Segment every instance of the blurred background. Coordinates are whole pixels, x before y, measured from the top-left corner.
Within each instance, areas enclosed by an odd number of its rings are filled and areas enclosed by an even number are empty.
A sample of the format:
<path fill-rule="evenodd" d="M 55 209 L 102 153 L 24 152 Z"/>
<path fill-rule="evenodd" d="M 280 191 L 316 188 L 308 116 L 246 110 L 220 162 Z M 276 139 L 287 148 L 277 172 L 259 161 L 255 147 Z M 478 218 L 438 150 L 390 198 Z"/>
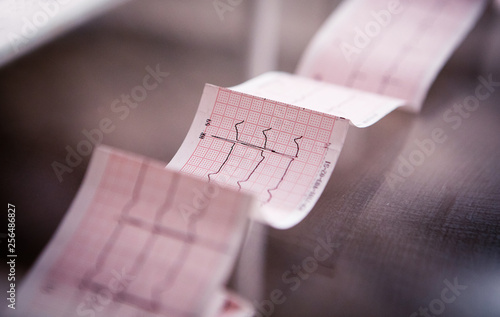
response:
<path fill-rule="evenodd" d="M 76 150 L 77 143 L 86 137 L 80 131 L 96 129 L 101 119 L 110 118 L 116 122 L 116 130 L 104 136 L 103 143 L 167 162 L 172 158 L 188 131 L 199 101 L 205 82 L 228 87 L 249 79 L 249 50 L 253 33 L 252 24 L 257 12 L 256 3 L 244 1 L 233 10 L 225 12 L 222 21 L 211 1 L 158 1 L 146 0 L 129 2 L 88 20 L 54 40 L 32 50 L 25 55 L 12 60 L 0 69 L 0 101 L 4 118 L 2 125 L 2 142 L 10 154 L 2 156 L 2 185 L 4 197 L 19 204 L 19 249 L 27 253 L 21 260 L 29 265 L 51 236 L 72 200 L 83 178 L 90 156 L 59 181 L 51 165 L 54 161 L 65 163 L 67 145 Z M 283 5 L 278 14 L 289 17 L 281 19 L 288 24 L 277 25 L 284 35 L 279 40 L 279 69 L 293 71 L 303 49 L 335 5 L 328 1 L 309 3 L 297 2 L 293 5 Z M 118 114 L 111 111 L 111 103 L 124 94 L 129 95 L 134 87 L 142 84 L 148 66 L 169 74 L 157 89 L 148 92 L 148 97 L 123 120 L 116 120 Z"/>
<path fill-rule="evenodd" d="M 267 299 L 273 289 L 284 289 L 287 300 L 274 308 L 273 316 L 379 316 L 410 315 L 441 295 L 444 280 L 456 280 L 468 287 L 456 301 L 446 307 L 445 316 L 500 316 L 500 278 L 500 91 L 495 92 L 456 130 L 446 130 L 449 139 L 395 191 L 387 185 L 386 176 L 396 168 L 399 155 L 407 156 L 415 147 L 415 140 L 429 137 L 433 128 L 443 126 L 442 113 L 475 91 L 478 75 L 489 75 L 500 82 L 500 23 L 498 7 L 491 3 L 481 20 L 441 73 L 432 88 L 420 116 L 395 111 L 374 126 L 364 129 L 351 129 L 337 167 L 321 199 L 306 220 L 294 228 L 284 231 L 259 228 L 255 234 L 261 236 L 252 248 L 261 247 L 264 256 L 235 270 L 245 270 L 252 266 L 258 275 L 240 279 L 233 284 L 255 304 Z M 172 158 L 188 131 L 205 83 L 226 86 L 236 85 L 264 71 L 274 69 L 293 72 L 307 43 L 340 1 L 333 0 L 233 1 L 232 9 L 221 14 L 210 0 L 142 0 L 138 1 L 96 1 L 92 9 L 58 25 L 53 31 L 59 37 L 48 36 L 20 53 L 8 53 L 3 46 L 0 56 L 0 103 L 2 112 L 1 137 L 3 146 L 1 187 L 4 201 L 16 205 L 16 246 L 18 253 L 17 276 L 22 278 L 48 242 L 76 194 L 89 162 L 90 155 L 59 180 L 52 166 L 54 162 L 64 163 L 68 146 L 74 149 L 85 137 L 81 130 L 96 129 L 103 118 L 111 118 L 117 128 L 104 136 L 102 143 L 167 162 Z M 293 291 L 281 276 L 312 254 L 320 238 L 338 241 L 338 249 Z M 121 121 L 111 109 L 112 102 L 142 83 L 149 67 L 169 74 Z M 4 15 L 23 17 L 22 6 L 30 1 L 0 1 Z M 2 247 L 7 243 L 2 235 Z"/>

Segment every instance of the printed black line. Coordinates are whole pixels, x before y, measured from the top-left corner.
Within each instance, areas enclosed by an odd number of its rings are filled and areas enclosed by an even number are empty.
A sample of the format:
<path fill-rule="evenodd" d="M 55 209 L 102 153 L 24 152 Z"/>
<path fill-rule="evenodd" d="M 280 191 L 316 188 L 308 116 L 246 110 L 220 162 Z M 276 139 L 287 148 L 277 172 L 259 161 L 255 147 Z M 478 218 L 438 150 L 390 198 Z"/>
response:
<path fill-rule="evenodd" d="M 158 231 L 159 223 L 161 223 L 163 217 L 168 211 L 172 210 L 173 199 L 177 194 L 178 185 L 179 181 L 179 174 L 174 174 L 168 189 L 166 192 L 165 200 L 156 212 L 154 221 L 151 228 L 146 231 L 150 231 L 150 235 L 146 241 L 145 241 L 140 253 L 135 260 L 132 266 L 130 275 L 134 276 L 138 275 L 139 271 L 145 263 L 147 258 L 149 257 L 156 241 L 158 237 Z M 126 223 L 128 218 L 134 219 L 128 215 L 123 215 L 121 220 Z"/>
<path fill-rule="evenodd" d="M 227 162 L 229 160 L 230 156 L 231 155 L 234 148 L 235 144 L 233 144 L 227 156 L 224 161 L 221 165 L 217 171 L 217 172 L 213 173 L 209 173 L 207 176 L 208 178 L 208 182 L 212 181 L 211 180 L 211 175 L 214 175 L 219 173 Z"/>
<path fill-rule="evenodd" d="M 267 148 L 267 144 L 268 138 L 265 132 L 270 130 L 273 128 L 269 128 L 262 131 L 262 132 L 265 138 L 264 142 L 264 146 L 260 146 L 247 142 L 238 140 L 238 139 L 234 140 L 226 138 L 221 137 L 216 135 L 210 135 L 213 137 L 223 141 L 235 144 L 238 144 L 250 147 L 256 149 L 265 151 L 269 151 L 269 152 L 287 157 L 291 159 L 297 157 L 285 153 L 281 153 L 269 148 Z"/>
<path fill-rule="evenodd" d="M 161 295 L 173 287 L 182 270 L 191 250 L 191 244 L 196 242 L 196 228 L 197 222 L 201 220 L 206 214 L 207 209 L 210 204 L 210 198 L 209 201 L 206 205 L 192 221 L 188 222 L 187 232 L 183 241 L 181 252 L 169 271 L 159 283 L 152 287 L 151 292 L 151 309 L 156 312 L 159 308 Z M 202 243 L 206 248 L 208 245 Z M 216 250 L 220 252 L 226 252 L 220 250 Z"/>
<path fill-rule="evenodd" d="M 155 312 L 159 310 L 159 304 L 161 301 L 160 299 L 162 294 L 173 286 L 182 269 L 183 265 L 188 257 L 191 248 L 190 243 L 184 242 L 181 249 L 180 253 L 170 269 L 161 281 L 151 288 L 151 300 L 150 304 L 151 306 L 151 310 Z"/>
<path fill-rule="evenodd" d="M 279 186 L 284 179 L 285 176 L 288 171 L 291 164 L 294 160 L 295 159 L 291 159 L 288 164 L 281 178 L 275 187 L 271 189 L 268 189 L 267 191 L 269 195 L 269 197 L 265 203 L 269 203 L 270 201 L 273 197 L 271 191 L 277 190 Z"/>
<path fill-rule="evenodd" d="M 78 285 L 73 297 L 74 299 L 67 307 L 63 316 L 72 316 L 75 308 L 71 303 L 81 298 L 81 290 L 89 283 L 93 282 L 92 280 L 101 270 L 102 265 L 104 264 L 107 258 L 111 253 L 111 251 L 114 246 L 115 241 L 119 240 L 119 236 L 123 228 L 122 223 L 118 221 L 113 231 L 100 251 L 95 262 L 94 267 L 86 270 Z M 140 167 L 130 200 L 125 204 L 121 212 L 122 216 L 128 214 L 130 210 L 137 202 L 139 197 L 139 193 L 143 183 L 147 168 L 147 162 L 143 161 Z"/>
<path fill-rule="evenodd" d="M 237 183 L 239 187 L 239 190 L 243 189 L 242 188 L 240 183 L 247 182 L 257 169 L 262 162 L 264 161 L 265 157 L 263 154 L 264 152 L 265 151 L 261 150 L 260 154 L 262 158 L 254 168 L 245 180 L 241 181 L 238 181 Z"/>
<path fill-rule="evenodd" d="M 349 74 L 345 79 L 344 86 L 349 87 L 355 87 L 355 82 L 362 78 L 360 78 L 363 73 L 361 70 L 364 66 L 368 59 L 371 55 L 370 52 L 376 52 L 378 46 L 384 44 L 384 38 L 388 32 L 383 32 L 384 34 L 379 35 L 376 40 L 372 41 L 370 44 L 371 49 L 363 51 L 363 53 L 359 54 L 358 58 L 356 58 Z M 405 10 L 408 11 L 415 3 L 411 2 Z"/>
<path fill-rule="evenodd" d="M 267 148 L 267 144 L 268 138 L 265 132 L 266 132 L 272 129 L 273 128 L 269 128 L 262 131 L 262 132 L 265 138 L 264 145 L 264 146 L 262 147 Z"/>
<path fill-rule="evenodd" d="M 427 17 L 422 19 L 414 33 L 409 39 L 406 44 L 402 43 L 401 47 L 396 57 L 394 58 L 389 66 L 383 73 L 382 79 L 379 83 L 377 93 L 384 94 L 386 90 L 389 86 L 398 86 L 393 80 L 396 73 L 400 67 L 403 63 L 404 59 L 410 55 L 409 51 L 418 49 L 415 47 L 418 46 L 418 41 L 425 36 L 435 23 L 439 17 L 443 13 L 443 9 L 448 3 L 440 1 L 435 3 L 435 5 L 432 11 L 438 13 L 431 18 Z"/>
<path fill-rule="evenodd" d="M 297 148 L 296 152 L 295 157 L 290 160 L 284 172 L 279 181 L 274 188 L 266 190 L 268 191 L 269 197 L 265 203 L 269 203 L 273 196 L 272 195 L 271 191 L 277 190 L 280 185 L 284 179 L 293 161 L 298 157 L 299 149 L 299 145 L 297 141 L 297 140 L 302 139 L 303 136 L 301 136 L 293 139 L 295 143 Z"/>
<path fill-rule="evenodd" d="M 244 123 L 244 120 L 235 124 L 236 135 L 236 139 L 234 140 L 228 138 L 224 138 L 216 135 L 210 135 L 214 138 L 227 142 L 232 143 L 231 149 L 228 154 L 226 158 L 219 168 L 215 173 L 209 173 L 207 176 L 210 183 L 211 179 L 211 176 L 219 173 L 223 168 L 229 159 L 236 144 L 243 145 L 252 148 L 260 150 L 262 159 L 260 160 L 254 168 L 249 174 L 246 179 L 238 181 L 237 180 L 238 190 L 242 189 L 241 183 L 247 182 L 264 160 L 266 158 L 263 154 L 265 150 L 275 154 L 281 155 L 290 159 L 290 161 L 287 166 L 283 174 L 278 182 L 275 187 L 267 190 L 269 197 L 266 202 L 267 204 L 272 198 L 272 191 L 277 190 L 280 185 L 284 179 L 293 161 L 298 158 L 298 154 L 300 149 L 297 141 L 303 138 L 303 136 L 297 137 L 293 139 L 297 149 L 296 150 L 295 155 L 285 154 L 287 153 L 281 153 L 267 147 L 268 137 L 266 132 L 271 130 L 271 127 L 261 131 L 264 136 L 264 142 L 263 146 L 259 146 L 251 143 L 239 140 L 239 136 L 238 125 Z"/>
<path fill-rule="evenodd" d="M 297 150 L 296 148 L 296 152 L 295 157 L 296 158 L 298 157 L 299 149 L 299 145 L 297 141 L 298 140 L 302 139 L 303 137 L 304 136 L 299 136 L 301 137 L 294 138 L 294 141 L 296 145 Z"/>
<path fill-rule="evenodd" d="M 234 142 L 226 158 L 217 171 L 218 172 L 213 173 L 209 173 L 207 176 L 208 178 L 208 182 L 212 181 L 211 180 L 211 175 L 214 175 L 219 173 L 227 162 L 229 160 L 230 156 L 231 155 L 235 145 L 235 143 Z M 244 119 L 243 121 L 239 122 L 234 125 L 236 132 L 236 140 L 239 141 L 239 136 L 238 125 L 244 123 Z M 221 139 L 223 138 L 218 137 Z"/>
<path fill-rule="evenodd" d="M 100 272 L 101 268 L 104 264 L 112 249 L 114 245 L 114 242 L 118 240 L 118 237 L 121 233 L 123 226 L 119 220 L 112 233 L 99 253 L 97 258 L 93 269 L 89 269 L 84 275 L 83 279 L 91 279 Z M 143 161 L 138 174 L 137 179 L 135 183 L 131 198 L 123 208 L 121 213 L 123 217 L 129 214 L 130 210 L 137 202 L 139 197 L 139 193 L 143 183 L 147 168 L 147 162 Z"/>
<path fill-rule="evenodd" d="M 114 295 L 113 300 L 117 300 L 121 304 L 127 305 L 131 307 L 145 311 L 154 313 L 160 311 L 163 313 L 167 312 L 175 315 L 192 316 L 192 313 L 187 311 L 183 311 L 176 307 L 169 306 L 163 303 L 156 303 L 152 304 L 151 300 L 134 294 L 123 292 L 121 292 Z M 106 285 L 99 283 L 91 281 L 86 281 L 85 288 L 91 292 L 97 294 L 103 290 L 108 288 Z M 73 316 L 75 313 L 65 314 L 64 316 Z M 152 308 L 153 305 L 155 309 Z"/>
<path fill-rule="evenodd" d="M 151 254 L 153 246 L 157 239 L 164 237 L 181 241 L 181 249 L 165 276 L 155 285 L 151 287 L 151 298 L 143 298 L 127 292 L 128 285 L 112 296 L 111 300 L 146 311 L 158 313 L 177 309 L 176 307 L 167 307 L 160 301 L 161 294 L 175 286 L 176 281 L 183 269 L 183 264 L 188 260 L 194 244 L 207 248 L 213 252 L 229 254 L 229 246 L 211 239 L 200 239 L 197 235 L 196 225 L 207 213 L 210 202 L 191 220 L 187 224 L 187 232 L 172 228 L 164 227 L 159 224 L 166 213 L 172 210 L 173 199 L 177 194 L 179 186 L 179 176 L 175 174 L 165 193 L 164 201 L 156 210 L 152 224 L 130 214 L 131 209 L 140 202 L 141 197 L 140 193 L 146 179 L 149 166 L 148 161 L 143 161 L 140 167 L 133 186 L 131 197 L 119 212 L 114 230 L 105 242 L 98 254 L 94 265 L 85 272 L 82 279 L 78 283 L 74 298 L 63 316 L 73 315 L 74 303 L 83 303 L 83 297 L 87 291 L 96 294 L 107 287 L 92 279 L 102 271 L 102 267 L 112 253 L 114 246 L 119 239 L 125 226 L 134 226 L 148 232 L 149 236 L 143 247 L 133 261 L 132 270 L 127 272 L 137 277 L 144 268 L 143 264 Z M 117 306 L 110 306 L 109 309 L 113 310 Z M 185 314 L 191 316 L 189 312 Z"/>
<path fill-rule="evenodd" d="M 236 140 L 239 140 L 239 134 L 238 127 L 236 127 L 240 124 L 244 123 L 244 120 L 240 122 L 235 124 L 234 126 L 236 131 Z"/>
<path fill-rule="evenodd" d="M 120 303 L 130 306 L 143 311 L 152 313 L 156 316 L 159 316 L 157 312 L 161 312 L 162 315 L 171 316 L 183 316 L 188 317 L 193 316 L 194 312 L 182 310 L 177 307 L 168 305 L 162 302 L 153 302 L 149 299 L 134 294 L 126 293 L 120 293 L 117 297 Z M 139 315 L 133 315 L 136 316 L 144 316 L 141 314 Z"/>
<path fill-rule="evenodd" d="M 158 225 L 157 223 L 148 223 L 138 218 L 129 216 L 123 219 L 127 224 L 150 232 L 157 237 L 161 236 L 182 242 L 185 242 L 189 244 L 194 244 L 203 246 L 217 252 L 223 253 L 227 253 L 227 246 L 213 241 L 208 238 L 200 239 L 192 233 L 186 233 L 179 230 Z"/>

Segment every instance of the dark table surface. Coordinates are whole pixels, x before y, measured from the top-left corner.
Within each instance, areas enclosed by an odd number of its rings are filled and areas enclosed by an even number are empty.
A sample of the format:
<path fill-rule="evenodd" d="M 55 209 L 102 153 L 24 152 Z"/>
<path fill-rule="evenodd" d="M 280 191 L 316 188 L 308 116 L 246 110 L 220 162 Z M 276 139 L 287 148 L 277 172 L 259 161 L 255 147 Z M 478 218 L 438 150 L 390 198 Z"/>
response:
<path fill-rule="evenodd" d="M 294 228 L 287 230 L 262 229 L 263 269 L 260 276 L 247 278 L 263 281 L 260 294 L 249 300 L 266 304 L 276 289 L 284 293 L 279 304 L 273 304 L 273 316 L 413 316 L 423 316 L 426 308 L 429 315 L 462 316 L 500 316 L 500 86 L 473 111 L 466 111 L 457 118 L 446 120 L 455 105 L 474 93 L 480 76 L 500 81 L 499 69 L 479 67 L 470 41 L 461 51 L 467 51 L 467 57 L 454 58 L 441 73 L 430 91 L 421 113 L 417 115 L 396 111 L 371 127 L 363 129 L 351 128 L 339 160 L 325 191 L 308 217 Z M 166 161 L 174 155 L 189 128 L 205 82 L 228 87 L 245 80 L 245 56 L 243 48 L 233 50 L 192 46 L 174 38 L 164 38 L 105 23 L 111 13 L 0 69 L 0 102 L 2 110 L 2 190 L 5 201 L 17 205 L 17 247 L 19 254 L 19 274 L 28 269 L 53 233 L 75 195 L 86 169 L 88 157 L 59 183 L 51 166 L 54 161 L 64 161 L 67 146 L 75 146 L 83 137 L 81 130 L 95 128 L 101 118 L 115 116 L 109 109 L 113 100 L 140 83 L 147 66 L 159 67 L 170 74 L 161 86 L 150 94 L 126 119 L 119 122 L 115 131 L 105 136 L 103 143 Z M 329 242 L 331 247 L 321 260 L 315 258 L 317 247 Z M 245 294 L 251 286 L 240 282 L 237 287 Z"/>

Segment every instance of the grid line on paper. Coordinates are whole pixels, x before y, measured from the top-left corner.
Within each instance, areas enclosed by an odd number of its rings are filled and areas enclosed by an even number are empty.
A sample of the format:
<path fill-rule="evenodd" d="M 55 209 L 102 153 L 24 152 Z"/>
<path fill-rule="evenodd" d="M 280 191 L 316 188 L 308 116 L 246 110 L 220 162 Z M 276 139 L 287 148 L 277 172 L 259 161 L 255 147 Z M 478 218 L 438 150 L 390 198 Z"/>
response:
<path fill-rule="evenodd" d="M 74 291 L 65 295 L 68 299 L 64 308 L 53 316 L 73 316 L 77 307 L 97 307 L 96 297 L 109 287 L 109 279 L 121 269 L 126 268 L 126 275 L 137 277 L 110 298 L 114 303 L 119 303 L 120 310 L 128 306 L 131 312 L 137 310 L 179 316 L 191 316 L 195 308 L 189 300 L 196 301 L 206 296 L 203 292 L 210 283 L 211 276 L 199 272 L 214 272 L 220 268 L 220 260 L 229 258 L 234 251 L 227 237 L 232 234 L 235 222 L 242 217 L 241 213 L 227 211 L 236 209 L 239 205 L 237 197 L 223 195 L 225 208 L 220 208 L 221 199 L 214 200 L 209 196 L 206 204 L 198 209 L 198 213 L 184 220 L 175 210 L 184 201 L 190 201 L 195 180 L 166 170 L 159 164 L 153 164 L 146 160 L 131 159 L 123 155 L 111 153 L 102 177 L 81 224 L 69 243 L 64 255 L 56 262 L 45 282 L 49 287 L 41 287 L 49 292 L 72 280 Z M 82 248 L 92 237 L 98 237 L 91 247 Z M 80 254 L 68 258 L 67 253 L 79 248 Z M 217 222 L 217 233 L 207 227 Z M 101 221 L 107 222 L 107 227 L 95 227 Z M 196 274 L 200 274 L 200 280 L 191 281 Z M 228 216 L 223 218 L 213 213 L 223 213 Z M 110 305 L 109 310 L 119 307 Z M 204 265 L 199 267 L 202 258 Z"/>
<path fill-rule="evenodd" d="M 418 96 L 423 83 L 425 87 L 427 82 L 413 79 L 418 78 L 424 80 L 426 72 L 429 68 L 435 68 L 436 57 L 449 48 L 457 28 L 462 28 L 462 18 L 467 19 L 470 9 L 475 10 L 473 1 L 458 1 L 445 0 L 439 1 L 423 0 L 418 2 L 412 1 L 404 4 L 402 11 L 391 15 L 391 20 L 372 36 L 365 35 L 369 39 L 366 45 L 358 51 L 349 51 L 343 44 L 352 45 L 357 24 L 361 21 L 365 21 L 365 26 L 369 26 L 373 18 L 369 13 L 383 8 L 387 4 L 382 1 L 353 1 L 354 10 L 350 11 L 350 19 L 325 31 L 331 39 L 328 43 L 335 43 L 326 45 L 316 40 L 317 49 L 320 51 L 311 65 L 302 75 L 360 90 L 412 101 Z M 349 65 L 337 71 L 334 61 L 343 62 L 351 59 L 353 55 L 357 56 Z M 454 11 L 460 12 L 451 15 L 445 14 Z M 406 30 L 403 35 L 400 30 Z"/>
<path fill-rule="evenodd" d="M 95 263 L 95 267 L 88 271 L 85 275 L 83 279 L 86 280 L 91 280 L 93 276 L 99 273 L 103 264 L 110 253 L 114 241 L 116 241 L 123 227 L 122 223 L 119 221 L 113 230 L 111 235 L 106 242 L 104 246 L 99 253 Z M 126 216 L 130 210 L 133 205 L 137 203 L 140 188 L 144 179 L 145 170 L 147 166 L 145 163 L 141 164 L 139 173 L 133 189 L 132 195 L 127 203 L 123 208 L 122 212 L 122 216 Z"/>
<path fill-rule="evenodd" d="M 383 94 L 390 85 L 396 85 L 393 79 L 399 68 L 399 66 L 403 61 L 406 58 L 410 55 L 411 51 L 415 50 L 413 43 L 418 43 L 418 41 L 428 33 L 432 26 L 438 19 L 441 14 L 444 13 L 444 7 L 450 2 L 446 1 L 437 1 L 432 11 L 436 13 L 432 18 L 426 18 L 420 23 L 412 36 L 408 40 L 407 44 L 403 45 L 402 46 L 397 55 L 392 61 L 383 74 L 382 79 L 379 84 L 379 87 L 377 92 Z"/>
<path fill-rule="evenodd" d="M 327 152 L 336 118 L 327 114 L 237 92 L 223 88 L 218 88 L 217 95 L 209 118 L 195 149 L 181 169 L 185 173 L 192 174 L 205 179 L 209 182 L 214 181 L 223 183 L 238 190 L 247 191 L 256 194 L 262 204 L 268 204 L 284 209 L 292 210 L 300 203 L 315 177 Z"/>

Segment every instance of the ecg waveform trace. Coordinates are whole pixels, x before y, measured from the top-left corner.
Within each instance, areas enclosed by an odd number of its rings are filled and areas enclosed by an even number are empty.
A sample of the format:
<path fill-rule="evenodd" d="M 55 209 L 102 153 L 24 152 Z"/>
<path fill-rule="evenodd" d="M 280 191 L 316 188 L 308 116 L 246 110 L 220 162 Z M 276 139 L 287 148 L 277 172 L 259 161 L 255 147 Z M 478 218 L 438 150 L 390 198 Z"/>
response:
<path fill-rule="evenodd" d="M 294 209 L 304 198 L 305 194 L 315 178 L 327 152 L 336 117 L 322 113 L 244 94 L 224 88 L 218 88 L 218 93 L 202 133 L 195 150 L 181 169 L 183 172 L 224 184 L 237 190 L 242 190 L 255 194 L 261 203 L 279 207 L 283 209 Z"/>
<path fill-rule="evenodd" d="M 262 135 L 263 134 L 265 138 L 263 146 L 260 146 L 239 140 L 238 135 L 238 130 L 237 125 L 244 123 L 244 121 L 242 121 L 236 124 L 235 123 L 236 136 L 236 140 L 233 140 L 226 138 L 221 137 L 216 135 L 212 135 L 212 137 L 228 142 L 235 144 L 238 144 L 250 147 L 264 151 L 269 151 L 272 153 L 279 154 L 289 158 L 292 159 L 296 158 L 298 156 L 299 146 L 297 143 L 297 151 L 295 155 L 291 155 L 284 153 L 280 153 L 272 149 L 268 148 L 267 147 L 267 142 L 268 138 L 266 132 L 272 129 L 273 128 L 267 128 L 269 129 L 262 130 Z M 301 137 L 295 138 L 294 140 L 296 143 L 296 140 L 302 138 L 302 135 Z"/>
<path fill-rule="evenodd" d="M 237 180 L 238 190 L 242 189 L 241 183 L 248 182 L 250 178 L 254 174 L 261 164 L 266 158 L 264 155 L 264 151 L 268 151 L 275 154 L 281 155 L 290 159 L 290 160 L 284 172 L 276 186 L 267 190 L 269 197 L 265 203 L 269 203 L 273 197 L 271 191 L 277 190 L 279 186 L 284 179 L 292 163 L 298 156 L 300 149 L 299 145 L 297 141 L 298 140 L 302 139 L 303 136 L 297 137 L 293 139 L 293 140 L 297 147 L 296 152 L 292 155 L 284 153 L 281 153 L 267 147 L 268 137 L 266 133 L 273 128 L 268 128 L 261 131 L 264 137 L 264 144 L 261 146 L 247 142 L 239 140 L 239 134 L 238 125 L 244 124 L 245 120 L 239 122 L 234 125 L 236 136 L 235 140 L 230 139 L 217 136 L 218 135 L 212 135 L 212 137 L 223 141 L 228 142 L 233 144 L 226 158 L 219 168 L 216 173 L 209 173 L 207 176 L 210 183 L 211 179 L 211 175 L 219 174 L 229 159 L 231 155 L 235 145 L 240 145 L 247 146 L 254 149 L 260 150 L 260 156 L 262 157 L 244 180 Z"/>
<path fill-rule="evenodd" d="M 224 276 L 229 273 L 229 262 L 235 259 L 238 243 L 241 239 L 249 203 L 249 196 L 236 193 L 230 194 L 226 190 L 196 179 L 164 169 L 162 164 L 132 156 L 128 157 L 119 153 L 110 155 L 94 196 L 85 211 L 81 206 L 74 207 L 80 212 L 86 212 L 77 229 L 71 233 L 71 238 L 62 255 L 57 258 L 38 289 L 39 293 L 32 308 L 45 307 L 38 312 L 44 316 L 60 317 L 85 315 L 100 312 L 104 315 L 129 316 L 189 316 L 199 313 L 202 306 L 213 295 L 218 281 L 222 287 Z M 200 198 L 203 192 L 204 203 L 188 217 L 183 213 L 193 206 L 194 197 Z"/>
<path fill-rule="evenodd" d="M 387 0 L 361 0 L 346 2 L 337 13 L 344 19 L 332 19 L 323 26 L 309 46 L 309 54 L 304 54 L 296 74 L 343 86 L 406 100 L 414 111 L 418 111 L 433 79 L 451 53 L 472 27 L 479 16 L 486 1 L 476 0 L 436 0 L 403 1 L 393 8 L 393 11 L 387 11 Z M 387 12 L 386 21 L 378 20 L 384 24 L 383 31 L 370 36 L 366 49 L 358 50 L 351 45 L 356 44 L 356 36 L 364 32 L 357 27 L 372 25 L 374 12 Z"/>

